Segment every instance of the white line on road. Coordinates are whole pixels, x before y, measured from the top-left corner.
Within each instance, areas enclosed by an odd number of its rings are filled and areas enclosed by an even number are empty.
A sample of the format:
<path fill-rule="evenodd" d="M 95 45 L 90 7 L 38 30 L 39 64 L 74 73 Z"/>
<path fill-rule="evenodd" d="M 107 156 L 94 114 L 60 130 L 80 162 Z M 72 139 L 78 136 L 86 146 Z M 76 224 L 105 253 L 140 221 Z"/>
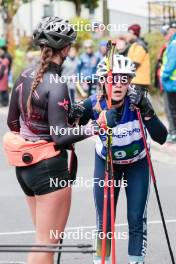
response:
<path fill-rule="evenodd" d="M 20 262 L 22 261 L 18 262 L 20 261 L 0 261 L 0 263 L 5 264 L 25 264 L 25 262 Z"/>
<path fill-rule="evenodd" d="M 25 231 L 8 232 L 2 232 L 1 231 L 0 236 L 5 235 L 16 235 L 31 234 L 35 233 L 35 230 L 25 230 L 27 231 L 23 230 Z M 78 229 L 96 229 L 96 226 L 78 226 L 76 227 L 69 227 L 65 229 L 66 231 Z M 162 221 L 158 220 L 154 220 L 156 221 L 148 221 L 148 225 L 162 224 Z M 126 223 L 119 223 L 121 224 L 117 224 L 114 226 L 119 227 L 128 226 L 128 224 Z M 168 219 L 170 220 L 166 220 L 166 223 L 176 223 L 176 219 Z"/>

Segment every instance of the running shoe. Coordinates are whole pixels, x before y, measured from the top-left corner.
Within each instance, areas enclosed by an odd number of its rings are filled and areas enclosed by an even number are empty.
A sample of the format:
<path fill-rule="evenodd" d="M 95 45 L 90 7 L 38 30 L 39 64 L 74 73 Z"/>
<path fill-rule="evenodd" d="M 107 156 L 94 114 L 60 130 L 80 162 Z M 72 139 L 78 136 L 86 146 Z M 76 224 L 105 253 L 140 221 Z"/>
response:
<path fill-rule="evenodd" d="M 93 264 L 101 264 L 102 262 L 101 257 L 95 257 L 94 261 L 93 259 Z M 106 257 L 105 264 L 110 264 L 110 257 Z"/>

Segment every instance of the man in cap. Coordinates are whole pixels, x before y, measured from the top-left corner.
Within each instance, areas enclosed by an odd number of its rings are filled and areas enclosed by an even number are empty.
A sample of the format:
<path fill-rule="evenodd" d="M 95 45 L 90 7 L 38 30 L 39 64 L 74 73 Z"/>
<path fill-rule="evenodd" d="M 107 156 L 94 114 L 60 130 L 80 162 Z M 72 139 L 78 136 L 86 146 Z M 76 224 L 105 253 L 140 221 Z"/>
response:
<path fill-rule="evenodd" d="M 133 61 L 136 67 L 136 77 L 132 80 L 132 84 L 136 84 L 136 87 L 140 87 L 143 91 L 148 90 L 149 85 L 151 84 L 150 75 L 150 62 L 148 50 L 146 42 L 141 38 L 140 37 L 140 33 L 141 29 L 140 25 L 136 24 L 129 26 L 128 31 L 127 40 L 130 45 L 127 56 Z"/>

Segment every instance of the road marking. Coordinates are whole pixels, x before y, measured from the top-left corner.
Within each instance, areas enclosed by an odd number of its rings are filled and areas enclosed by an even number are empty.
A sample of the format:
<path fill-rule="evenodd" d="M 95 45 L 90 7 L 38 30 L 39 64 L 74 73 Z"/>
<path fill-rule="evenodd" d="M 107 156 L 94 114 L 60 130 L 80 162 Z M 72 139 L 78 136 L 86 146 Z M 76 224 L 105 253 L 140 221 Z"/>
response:
<path fill-rule="evenodd" d="M 0 263 L 5 264 L 25 264 L 25 262 L 17 261 L 0 261 Z"/>
<path fill-rule="evenodd" d="M 31 234 L 35 233 L 35 230 L 26 230 L 22 231 L 8 232 L 2 232 L 1 231 L 0 236 L 5 235 L 16 235 Z M 96 229 L 96 226 L 78 226 L 76 227 L 69 227 L 65 229 L 66 231 L 78 229 Z M 148 221 L 148 225 L 151 225 L 162 224 L 162 221 L 158 220 L 154 220 L 156 221 Z M 128 223 L 119 223 L 121 224 L 117 224 L 114 226 L 119 227 L 128 226 Z M 166 223 L 170 224 L 171 223 L 176 223 L 176 219 L 168 219 L 170 220 L 166 220 Z"/>

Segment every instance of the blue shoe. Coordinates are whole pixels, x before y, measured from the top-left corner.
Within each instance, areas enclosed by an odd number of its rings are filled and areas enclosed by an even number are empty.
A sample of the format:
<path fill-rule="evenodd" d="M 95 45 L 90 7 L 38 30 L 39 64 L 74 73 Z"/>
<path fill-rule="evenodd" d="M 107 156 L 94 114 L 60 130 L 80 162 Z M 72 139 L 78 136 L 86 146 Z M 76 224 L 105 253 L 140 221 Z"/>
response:
<path fill-rule="evenodd" d="M 93 260 L 93 264 L 101 264 L 102 262 L 101 257 L 95 257 Z M 110 257 L 106 257 L 105 262 L 105 264 L 110 264 Z"/>

